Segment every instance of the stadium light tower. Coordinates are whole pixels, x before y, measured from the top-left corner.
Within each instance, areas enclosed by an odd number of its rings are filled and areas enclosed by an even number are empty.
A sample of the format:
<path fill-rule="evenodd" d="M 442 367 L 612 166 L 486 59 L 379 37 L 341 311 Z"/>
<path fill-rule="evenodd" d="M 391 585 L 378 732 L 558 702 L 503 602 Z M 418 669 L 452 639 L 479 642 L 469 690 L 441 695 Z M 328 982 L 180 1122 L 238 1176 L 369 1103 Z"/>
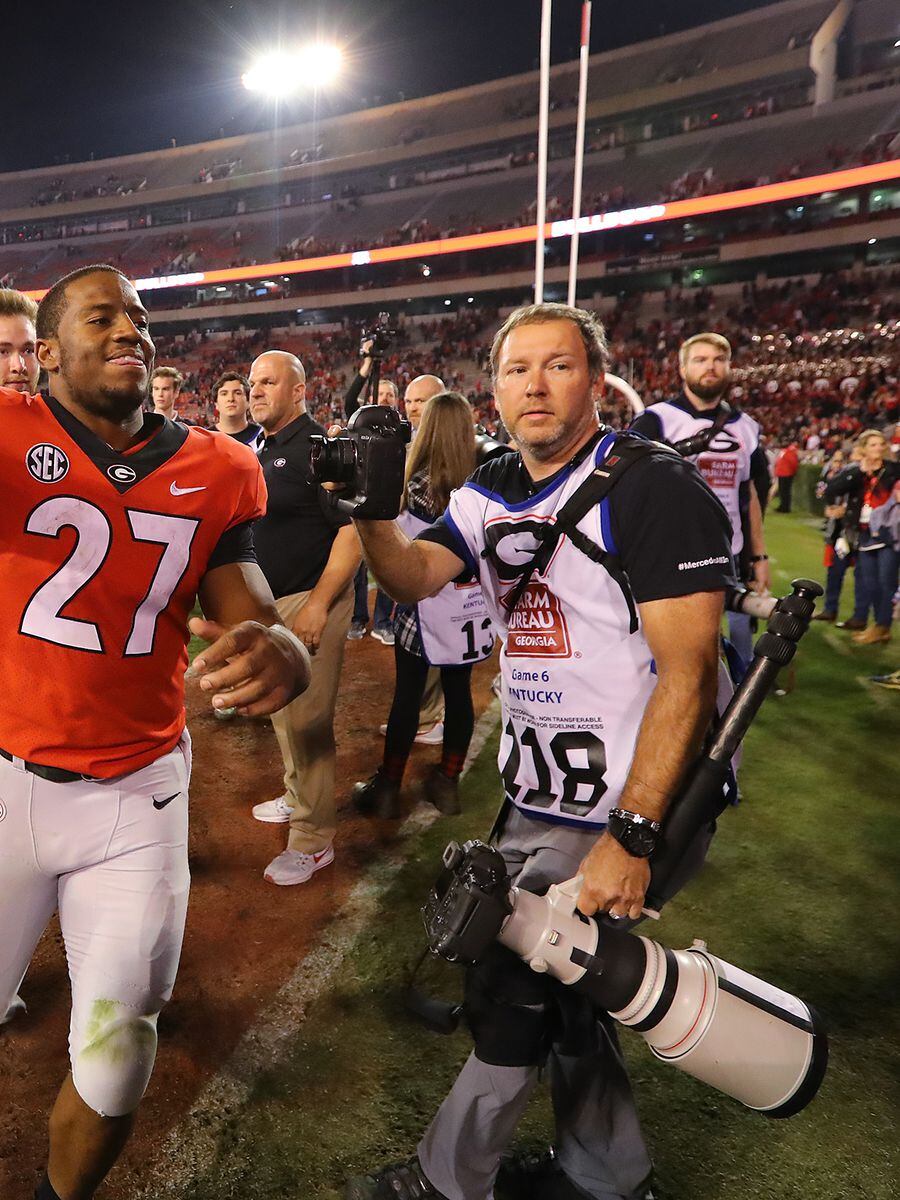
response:
<path fill-rule="evenodd" d="M 542 0 L 540 48 L 540 68 L 537 182 L 536 216 L 537 234 L 535 253 L 535 269 L 534 298 L 536 303 L 543 302 L 547 172 L 548 158 L 550 44 L 552 12 L 552 0 Z"/>
<path fill-rule="evenodd" d="M 343 53 L 340 47 L 334 44 L 316 42 L 295 50 L 278 50 L 261 55 L 253 65 L 242 75 L 242 83 L 248 90 L 262 93 L 273 99 L 284 99 L 301 91 L 318 91 L 332 83 L 340 72 L 343 61 Z"/>

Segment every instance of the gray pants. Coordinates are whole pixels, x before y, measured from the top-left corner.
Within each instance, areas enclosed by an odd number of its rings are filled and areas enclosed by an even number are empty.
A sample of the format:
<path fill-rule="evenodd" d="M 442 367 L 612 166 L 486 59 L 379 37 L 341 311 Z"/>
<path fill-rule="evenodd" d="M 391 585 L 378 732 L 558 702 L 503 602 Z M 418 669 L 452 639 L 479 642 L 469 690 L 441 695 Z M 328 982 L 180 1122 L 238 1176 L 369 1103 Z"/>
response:
<path fill-rule="evenodd" d="M 596 1050 L 587 1056 L 569 1057 L 552 1048 L 547 1061 L 556 1126 L 555 1147 L 561 1167 L 572 1182 L 596 1200 L 627 1200 L 640 1196 L 651 1166 L 612 1019 L 600 1014 Z M 427 1179 L 450 1200 L 490 1200 L 501 1154 L 506 1150 L 538 1078 L 540 1067 L 490 1066 L 471 1054 L 417 1149 Z M 597 832 L 533 820 L 512 808 L 496 842 L 518 887 L 536 892 L 573 877 L 598 836 Z M 667 899 L 701 868 L 712 832 L 704 830 L 668 891 Z"/>

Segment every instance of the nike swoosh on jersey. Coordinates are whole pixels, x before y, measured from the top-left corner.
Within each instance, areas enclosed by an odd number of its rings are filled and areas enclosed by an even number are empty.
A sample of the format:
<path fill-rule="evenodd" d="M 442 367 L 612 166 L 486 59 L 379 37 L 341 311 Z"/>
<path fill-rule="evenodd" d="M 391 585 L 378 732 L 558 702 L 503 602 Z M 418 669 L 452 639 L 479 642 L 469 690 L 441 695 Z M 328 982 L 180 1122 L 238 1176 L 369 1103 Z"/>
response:
<path fill-rule="evenodd" d="M 181 794 L 179 791 L 159 801 L 154 795 L 153 800 L 153 805 L 156 809 L 160 810 L 167 806 L 174 799 Z"/>
<path fill-rule="evenodd" d="M 206 485 L 193 487 L 181 488 L 173 481 L 170 486 L 170 493 L 174 496 L 179 496 L 204 490 L 206 490 Z"/>

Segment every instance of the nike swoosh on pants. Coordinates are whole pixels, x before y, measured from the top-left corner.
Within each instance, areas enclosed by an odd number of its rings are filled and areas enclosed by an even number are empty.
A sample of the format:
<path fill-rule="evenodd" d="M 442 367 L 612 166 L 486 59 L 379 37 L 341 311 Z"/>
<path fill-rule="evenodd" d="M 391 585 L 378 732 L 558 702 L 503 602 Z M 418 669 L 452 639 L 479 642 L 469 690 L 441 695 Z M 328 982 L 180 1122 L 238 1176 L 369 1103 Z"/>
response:
<path fill-rule="evenodd" d="M 179 790 L 177 792 L 159 801 L 154 795 L 153 800 L 153 806 L 157 809 L 162 809 L 178 796 L 181 794 Z"/>

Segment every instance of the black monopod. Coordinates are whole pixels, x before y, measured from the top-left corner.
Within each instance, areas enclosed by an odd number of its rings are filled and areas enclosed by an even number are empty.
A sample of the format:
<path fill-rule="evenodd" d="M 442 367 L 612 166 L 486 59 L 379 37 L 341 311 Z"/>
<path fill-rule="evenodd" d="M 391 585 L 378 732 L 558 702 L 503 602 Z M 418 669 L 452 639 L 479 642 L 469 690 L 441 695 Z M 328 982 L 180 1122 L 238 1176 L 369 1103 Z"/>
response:
<path fill-rule="evenodd" d="M 663 838 L 651 861 L 651 880 L 644 909 L 656 913 L 663 903 L 659 898 L 698 830 L 721 814 L 731 760 L 768 693 L 779 671 L 791 661 L 813 615 L 816 598 L 824 594 L 821 585 L 806 578 L 792 581 L 792 593 L 777 601 L 765 631 L 755 643 L 752 662 L 716 727 L 711 741 L 694 767 L 680 796 L 672 805 L 663 824 Z"/>

